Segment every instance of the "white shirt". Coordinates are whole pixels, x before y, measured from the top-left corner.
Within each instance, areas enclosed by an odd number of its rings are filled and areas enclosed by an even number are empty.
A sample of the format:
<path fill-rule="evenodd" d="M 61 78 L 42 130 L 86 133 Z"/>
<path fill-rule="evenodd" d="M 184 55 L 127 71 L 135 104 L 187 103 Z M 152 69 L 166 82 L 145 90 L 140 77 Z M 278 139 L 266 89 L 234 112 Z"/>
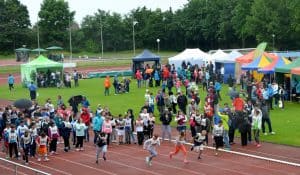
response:
<path fill-rule="evenodd" d="M 137 120 L 136 123 L 136 131 L 139 132 L 143 132 L 143 121 L 141 120 Z"/>

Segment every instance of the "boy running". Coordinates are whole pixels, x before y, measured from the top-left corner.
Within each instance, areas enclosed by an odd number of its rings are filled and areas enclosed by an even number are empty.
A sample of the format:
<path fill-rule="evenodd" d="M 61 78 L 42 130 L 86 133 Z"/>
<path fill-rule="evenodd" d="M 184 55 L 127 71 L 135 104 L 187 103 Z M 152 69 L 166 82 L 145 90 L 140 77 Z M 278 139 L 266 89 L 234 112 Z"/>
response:
<path fill-rule="evenodd" d="M 201 133 L 197 133 L 195 137 L 194 138 L 194 144 L 191 148 L 191 151 L 195 150 L 195 151 L 199 153 L 198 158 L 199 159 L 201 159 L 201 155 L 203 151 L 204 147 L 203 145 L 206 139 L 206 130 L 202 130 L 202 132 Z"/>
<path fill-rule="evenodd" d="M 99 133 L 96 139 L 96 161 L 97 165 L 98 163 L 100 152 L 102 152 L 103 158 L 105 162 L 106 160 L 107 144 L 107 137 L 108 137 L 106 133 L 102 132 L 100 133 Z"/>
<path fill-rule="evenodd" d="M 149 139 L 144 142 L 144 149 L 148 150 L 150 154 L 151 155 L 146 157 L 146 162 L 148 166 L 152 166 L 152 161 L 153 157 L 156 157 L 157 156 L 157 152 L 155 148 L 156 145 L 160 146 L 160 142 L 158 138 L 158 135 L 156 134 L 151 138 Z"/>

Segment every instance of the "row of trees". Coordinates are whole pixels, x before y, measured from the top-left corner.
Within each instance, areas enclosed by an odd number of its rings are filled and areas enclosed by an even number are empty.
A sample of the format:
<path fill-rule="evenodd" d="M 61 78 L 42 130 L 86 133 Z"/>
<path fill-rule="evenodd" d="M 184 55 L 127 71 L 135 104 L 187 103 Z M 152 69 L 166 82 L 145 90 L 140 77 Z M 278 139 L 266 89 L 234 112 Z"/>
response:
<path fill-rule="evenodd" d="M 175 11 L 171 9 L 164 11 L 159 9 L 151 10 L 144 7 L 140 7 L 131 11 L 126 15 L 123 16 L 118 13 L 100 10 L 93 14 L 86 16 L 80 25 L 73 20 L 75 13 L 70 11 L 68 3 L 61 0 L 43 0 L 39 14 L 39 22 L 30 27 L 28 12 L 26 6 L 22 5 L 18 0 L 0 0 L 0 47 L 1 51 L 11 51 L 15 48 L 25 44 L 30 47 L 37 47 L 37 41 L 36 37 L 37 29 L 39 29 L 41 46 L 59 45 L 67 49 L 69 48 L 69 30 L 71 29 L 73 45 L 73 51 L 82 51 L 101 52 L 101 27 L 102 29 L 104 51 L 111 51 L 128 50 L 133 48 L 133 26 L 135 31 L 136 48 L 151 48 L 153 49 L 157 47 L 156 39 L 160 38 L 160 48 L 166 50 L 181 50 L 187 47 L 198 47 L 205 50 L 220 48 L 231 48 L 252 47 L 256 46 L 259 42 L 265 41 L 269 43 L 269 49 L 272 49 L 273 41 L 277 50 L 290 50 L 299 49 L 300 45 L 300 0 L 216 0 L 212 1 L 206 0 L 190 0 L 182 9 Z"/>

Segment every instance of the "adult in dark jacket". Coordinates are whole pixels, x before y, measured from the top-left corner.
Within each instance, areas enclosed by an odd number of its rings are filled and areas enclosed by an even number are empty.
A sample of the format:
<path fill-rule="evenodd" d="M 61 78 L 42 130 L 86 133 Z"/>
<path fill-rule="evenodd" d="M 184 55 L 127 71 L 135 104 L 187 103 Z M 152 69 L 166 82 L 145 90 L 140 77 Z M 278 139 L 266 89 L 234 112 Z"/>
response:
<path fill-rule="evenodd" d="M 64 143 L 64 151 L 67 152 L 68 152 L 69 149 L 70 151 L 70 144 L 69 140 L 71 131 L 72 131 L 72 127 L 71 124 L 67 118 L 63 123 L 62 125 L 61 136 L 63 137 Z"/>
<path fill-rule="evenodd" d="M 160 120 L 162 123 L 162 141 L 164 141 L 166 133 L 168 136 L 169 141 L 171 141 L 171 128 L 170 124 L 172 120 L 172 116 L 170 112 L 166 107 L 164 111 L 164 112 L 160 114 Z"/>
<path fill-rule="evenodd" d="M 177 103 L 179 107 L 180 110 L 183 111 L 184 114 L 186 114 L 186 108 L 188 101 L 187 102 L 187 98 L 181 91 L 179 95 L 177 98 Z"/>
<path fill-rule="evenodd" d="M 267 122 L 270 135 L 271 134 L 276 134 L 272 131 L 272 127 L 270 118 L 269 113 L 269 109 L 268 105 L 264 102 L 263 102 L 261 107 L 262 115 L 262 133 L 263 131 L 264 135 L 268 135 L 267 134 L 265 131 L 265 122 Z"/>

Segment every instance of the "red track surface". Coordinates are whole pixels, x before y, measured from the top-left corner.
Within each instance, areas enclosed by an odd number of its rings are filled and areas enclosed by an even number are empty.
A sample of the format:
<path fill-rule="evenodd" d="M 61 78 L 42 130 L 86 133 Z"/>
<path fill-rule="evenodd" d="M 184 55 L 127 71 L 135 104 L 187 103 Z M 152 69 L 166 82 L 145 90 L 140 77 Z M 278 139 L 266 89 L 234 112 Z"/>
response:
<path fill-rule="evenodd" d="M 205 149 L 201 160 L 197 160 L 197 153 L 188 151 L 188 157 L 189 163 L 184 165 L 181 153 L 175 156 L 170 160 L 168 153 L 174 149 L 174 143 L 164 142 L 161 146 L 157 148 L 159 154 L 153 161 L 152 167 L 148 167 L 145 163 L 145 158 L 149 153 L 140 146 L 134 144 L 130 145 L 117 145 L 113 144 L 108 150 L 107 161 L 101 159 L 98 166 L 95 162 L 95 147 L 91 143 L 84 143 L 85 150 L 81 152 L 77 152 L 73 149 L 67 153 L 63 153 L 63 144 L 58 144 L 58 149 L 59 155 L 50 156 L 50 162 L 38 162 L 34 159 L 30 159 L 30 167 L 34 168 L 56 175 L 84 174 L 91 175 L 97 174 L 110 175 L 118 174 L 127 175 L 140 175 L 150 174 L 159 175 L 170 174 L 174 175 L 191 174 L 207 175 L 214 174 L 230 175 L 234 174 L 247 175 L 255 174 L 264 175 L 278 175 L 289 174 L 293 175 L 300 174 L 300 167 L 291 166 L 258 159 L 229 153 L 222 153 L 218 156 L 214 156 L 214 151 L 210 149 Z M 233 146 L 235 150 L 263 156 L 276 158 L 287 161 L 300 162 L 299 153 L 299 149 L 293 150 L 291 147 L 279 145 L 277 149 L 277 145 L 263 143 L 262 147 L 258 149 L 251 145 L 241 149 L 239 145 Z M 7 174 L 12 171 L 12 167 L 7 165 L 0 161 L 0 172 Z M 22 170 L 20 174 L 34 174 L 26 170 Z M 272 151 L 277 151 L 273 154 L 271 155 Z M 290 152 L 287 148 L 291 148 Z M 189 146 L 186 147 L 189 151 Z M 0 156 L 3 157 L 3 152 Z"/>

